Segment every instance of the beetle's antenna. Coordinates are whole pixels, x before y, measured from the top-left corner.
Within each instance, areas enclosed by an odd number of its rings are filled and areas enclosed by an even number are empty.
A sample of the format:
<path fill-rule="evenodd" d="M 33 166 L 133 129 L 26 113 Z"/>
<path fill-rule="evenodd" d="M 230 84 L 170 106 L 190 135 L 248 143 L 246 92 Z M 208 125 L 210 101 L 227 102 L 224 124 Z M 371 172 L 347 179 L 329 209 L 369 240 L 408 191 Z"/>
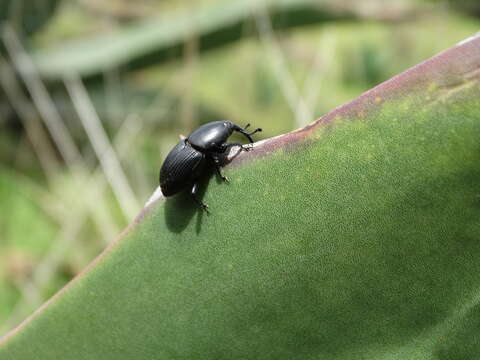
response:
<path fill-rule="evenodd" d="M 255 130 L 249 133 L 247 132 L 243 129 L 239 127 L 239 128 L 235 130 L 243 134 L 249 139 L 250 143 L 252 143 L 254 142 L 251 136 L 253 134 L 257 132 L 259 132 L 263 130 L 260 128 L 255 129 Z"/>
<path fill-rule="evenodd" d="M 263 130 L 260 128 L 258 128 L 253 131 L 247 134 L 249 135 L 253 135 L 255 133 L 260 132 Z"/>
<path fill-rule="evenodd" d="M 249 139 L 250 143 L 252 143 L 254 142 L 251 136 L 251 135 L 255 133 L 263 130 L 260 128 L 258 128 L 251 132 L 250 133 L 245 130 L 251 125 L 249 124 L 248 124 L 244 127 L 246 128 L 241 128 L 240 126 L 233 124 L 233 130 L 239 132 L 243 134 Z"/>

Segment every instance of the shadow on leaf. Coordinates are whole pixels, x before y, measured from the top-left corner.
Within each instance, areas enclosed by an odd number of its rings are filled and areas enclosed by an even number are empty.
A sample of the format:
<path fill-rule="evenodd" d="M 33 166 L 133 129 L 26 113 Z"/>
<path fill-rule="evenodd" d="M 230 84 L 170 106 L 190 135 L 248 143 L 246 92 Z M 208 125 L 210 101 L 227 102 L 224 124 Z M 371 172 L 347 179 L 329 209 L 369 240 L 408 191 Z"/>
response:
<path fill-rule="evenodd" d="M 167 226 L 170 231 L 177 233 L 181 233 L 188 225 L 192 220 L 195 213 L 197 213 L 196 232 L 198 235 L 200 232 L 204 213 L 205 213 L 193 199 L 188 188 L 183 191 L 171 197 L 167 198 L 165 206 L 165 217 Z M 200 186 L 198 196 L 199 200 L 203 200 L 206 191 L 211 177 L 212 177 L 212 171 L 207 171 L 205 175 L 199 180 Z"/>

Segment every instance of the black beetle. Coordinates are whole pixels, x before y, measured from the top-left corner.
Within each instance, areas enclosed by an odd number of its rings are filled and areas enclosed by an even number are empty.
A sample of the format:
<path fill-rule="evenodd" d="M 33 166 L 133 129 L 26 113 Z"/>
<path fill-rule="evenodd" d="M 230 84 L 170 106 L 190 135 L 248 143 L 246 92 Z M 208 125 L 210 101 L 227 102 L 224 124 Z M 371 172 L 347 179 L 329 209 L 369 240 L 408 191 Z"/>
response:
<path fill-rule="evenodd" d="M 180 141 L 170 152 L 167 156 L 161 168 L 159 177 L 160 183 L 160 187 L 164 196 L 168 197 L 188 188 L 193 199 L 207 212 L 208 206 L 197 197 L 197 193 L 199 188 L 198 181 L 209 162 L 213 164 L 218 174 L 224 182 L 230 181 L 221 172 L 222 159 L 227 150 L 233 146 L 240 146 L 240 150 L 248 151 L 251 147 L 247 147 L 240 143 L 227 143 L 226 141 L 234 131 L 239 132 L 246 136 L 251 143 L 254 143 L 251 135 L 262 130 L 258 128 L 248 134 L 247 130 L 249 123 L 243 128 L 229 121 L 216 121 L 205 124 L 194 131 L 186 138 Z"/>

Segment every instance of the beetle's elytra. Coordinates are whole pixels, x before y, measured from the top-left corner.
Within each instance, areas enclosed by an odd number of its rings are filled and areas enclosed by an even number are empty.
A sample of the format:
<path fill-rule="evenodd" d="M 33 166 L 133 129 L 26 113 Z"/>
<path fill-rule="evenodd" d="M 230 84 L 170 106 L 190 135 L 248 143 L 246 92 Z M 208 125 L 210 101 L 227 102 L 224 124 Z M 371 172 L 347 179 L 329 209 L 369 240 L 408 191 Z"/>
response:
<path fill-rule="evenodd" d="M 170 152 L 167 156 L 160 170 L 160 187 L 164 196 L 170 196 L 184 190 L 189 190 L 192 197 L 202 208 L 203 210 L 208 211 L 208 206 L 199 199 L 197 195 L 199 187 L 197 182 L 205 169 L 207 164 L 210 162 L 214 165 L 218 174 L 225 182 L 230 181 L 221 173 L 221 160 L 222 156 L 231 146 L 240 146 L 240 149 L 247 151 L 251 149 L 239 143 L 227 143 L 226 141 L 234 131 L 240 132 L 247 137 L 250 143 L 253 143 L 252 134 L 261 131 L 260 127 L 249 133 L 246 130 L 249 124 L 243 128 L 229 121 L 216 121 L 205 124 L 194 131 L 186 138 L 180 141 Z"/>

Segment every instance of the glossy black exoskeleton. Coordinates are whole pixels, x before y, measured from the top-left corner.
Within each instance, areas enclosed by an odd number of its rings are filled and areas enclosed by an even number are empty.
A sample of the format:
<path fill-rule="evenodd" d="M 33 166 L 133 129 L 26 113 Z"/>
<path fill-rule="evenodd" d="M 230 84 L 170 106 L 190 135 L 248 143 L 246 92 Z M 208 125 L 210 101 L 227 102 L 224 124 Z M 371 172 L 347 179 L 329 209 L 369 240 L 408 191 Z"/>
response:
<path fill-rule="evenodd" d="M 252 134 L 261 131 L 260 127 L 249 133 L 246 130 L 250 124 L 243 128 L 229 121 L 216 121 L 205 124 L 194 131 L 186 138 L 180 141 L 170 152 L 167 156 L 160 170 L 160 186 L 163 194 L 168 197 L 188 188 L 193 199 L 206 211 L 209 207 L 199 199 L 197 195 L 199 188 L 198 180 L 205 170 L 208 163 L 212 163 L 221 179 L 226 182 L 230 181 L 221 173 L 222 158 L 229 148 L 233 146 L 240 146 L 240 150 L 248 151 L 251 148 L 239 143 L 226 143 L 227 139 L 231 136 L 234 131 L 239 132 L 246 136 L 251 143 L 253 143 Z"/>

